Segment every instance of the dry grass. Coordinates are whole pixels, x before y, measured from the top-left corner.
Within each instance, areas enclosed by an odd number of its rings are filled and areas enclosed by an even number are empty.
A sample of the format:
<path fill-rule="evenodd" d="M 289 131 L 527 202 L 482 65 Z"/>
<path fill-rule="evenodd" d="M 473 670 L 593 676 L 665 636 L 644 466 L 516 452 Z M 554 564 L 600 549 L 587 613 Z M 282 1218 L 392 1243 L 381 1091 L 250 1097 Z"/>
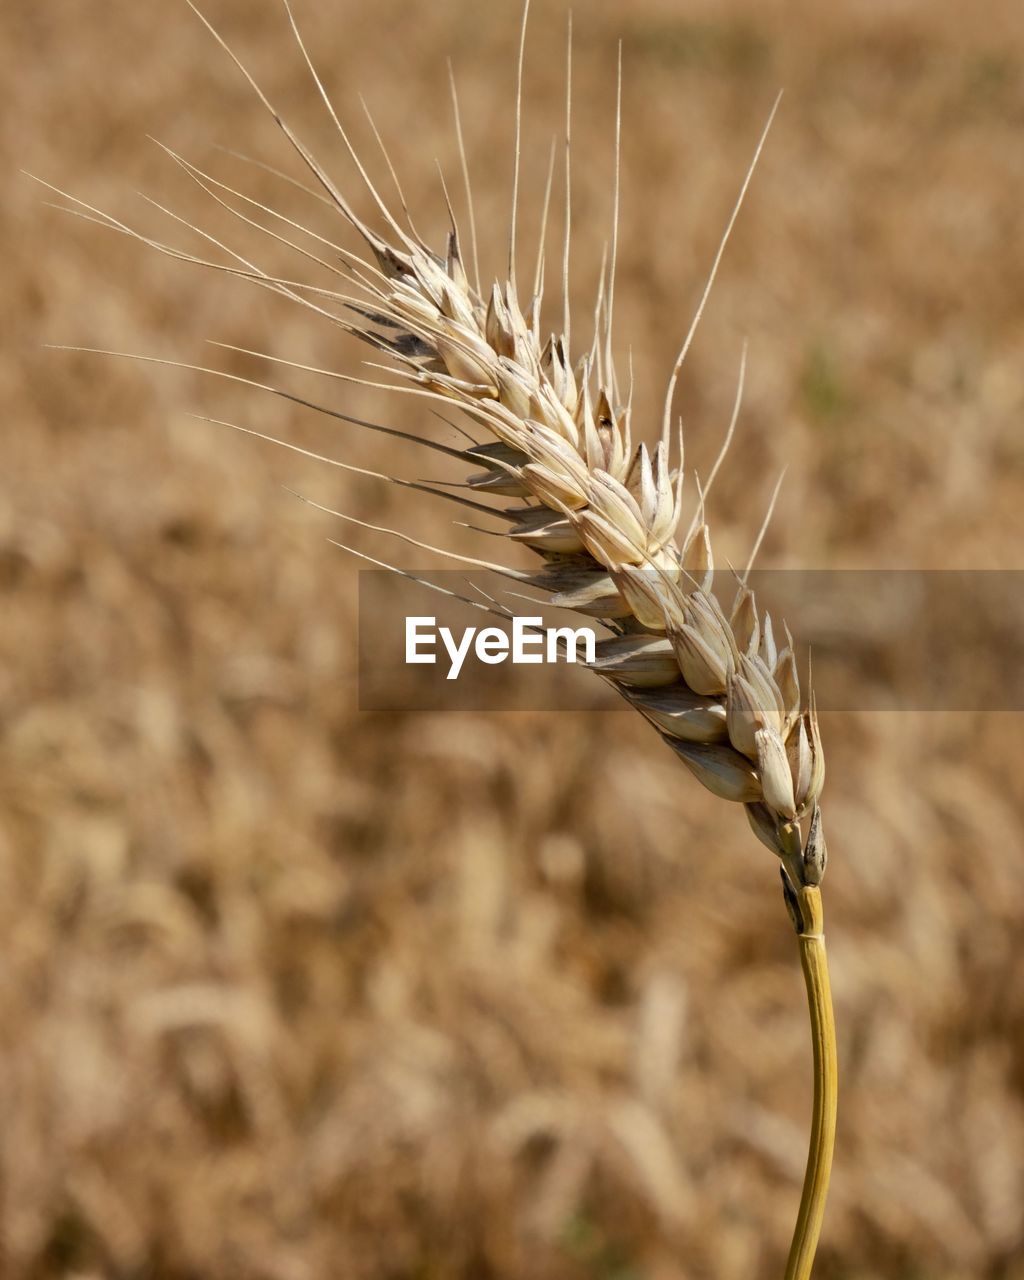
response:
<path fill-rule="evenodd" d="M 36 190 L 11 183 L 3 212 L 21 260 L 8 282 L 2 379 L 8 444 L 1 500 L 3 611 L 0 911 L 7 963 L 0 1001 L 4 1269 L 9 1275 L 311 1276 L 765 1277 L 779 1273 L 803 1160 L 807 1066 L 799 983 L 767 865 L 738 811 L 730 826 L 633 716 L 359 717 L 354 708 L 353 575 L 306 512 L 279 495 L 282 478 L 368 519 L 395 519 L 394 501 L 182 419 L 182 404 L 239 418 L 239 398 L 184 374 L 157 375 L 39 352 L 42 339 L 197 355 L 204 334 L 338 366 L 352 354 L 297 314 L 168 266 L 40 209 Z M 645 396 L 662 383 L 758 127 L 779 83 L 787 101 L 687 375 L 685 403 L 696 453 L 714 454 L 742 335 L 753 339 L 743 440 L 712 509 L 724 556 L 743 558 L 751 526 L 738 497 L 788 458 L 791 518 L 773 525 L 765 562 L 797 564 L 810 544 L 827 564 L 1012 565 L 1021 534 L 1020 201 L 1021 46 L 1012 5 L 991 5 L 984 27 L 948 3 L 877 13 L 735 5 L 687 11 L 648 0 L 629 9 L 588 5 L 577 61 L 581 147 L 596 157 L 579 181 L 581 221 L 604 226 L 614 39 L 626 34 L 626 193 L 619 315 Z M 844 1089 L 838 1168 L 820 1275 L 1005 1280 L 1022 1275 L 1021 726 L 1013 716 L 833 716 L 824 728 L 830 750 L 831 934 Z M 129 188 L 182 193 L 143 135 L 153 131 L 198 160 L 215 139 L 272 154 L 272 134 L 188 15 L 111 3 L 101 26 L 74 3 L 3 10 L 8 147 L 24 165 L 114 209 Z M 303 16 L 309 40 L 344 92 L 365 88 L 386 133 L 451 161 L 442 56 L 456 56 L 477 186 L 499 226 L 507 204 L 507 92 L 517 5 L 468 27 L 454 4 L 416 14 L 416 44 L 390 37 L 409 10 L 389 2 Z M 302 116 L 308 89 L 272 7 L 222 3 L 216 15 L 279 99 Z M 533 42 L 531 155 L 546 158 L 545 126 L 559 112 L 558 42 Z M 317 424 L 245 398 L 246 423 L 324 444 Z M 429 160 L 405 176 L 417 208 L 435 192 Z M 588 297 L 601 245 L 582 243 L 579 288 Z M 543 775 L 517 767 L 526 750 L 551 763 Z M 560 31 L 560 12 L 539 5 L 541 30 Z M 329 132 L 309 113 L 309 132 L 326 152 Z"/>

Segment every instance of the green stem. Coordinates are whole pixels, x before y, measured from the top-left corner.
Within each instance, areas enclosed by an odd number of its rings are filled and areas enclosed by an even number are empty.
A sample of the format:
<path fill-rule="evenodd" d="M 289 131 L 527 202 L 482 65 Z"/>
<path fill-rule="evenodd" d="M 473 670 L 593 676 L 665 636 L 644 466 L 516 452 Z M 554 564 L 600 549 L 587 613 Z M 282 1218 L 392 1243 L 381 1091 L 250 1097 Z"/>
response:
<path fill-rule="evenodd" d="M 823 927 L 823 914 L 820 889 L 814 886 L 802 886 L 798 895 L 802 926 L 799 931 L 801 959 L 807 992 L 813 1047 L 814 1086 L 812 1126 L 807 1164 L 799 1212 L 785 1273 L 785 1280 L 810 1280 L 828 1192 L 835 1138 L 837 1102 L 837 1061 L 835 1027 Z"/>

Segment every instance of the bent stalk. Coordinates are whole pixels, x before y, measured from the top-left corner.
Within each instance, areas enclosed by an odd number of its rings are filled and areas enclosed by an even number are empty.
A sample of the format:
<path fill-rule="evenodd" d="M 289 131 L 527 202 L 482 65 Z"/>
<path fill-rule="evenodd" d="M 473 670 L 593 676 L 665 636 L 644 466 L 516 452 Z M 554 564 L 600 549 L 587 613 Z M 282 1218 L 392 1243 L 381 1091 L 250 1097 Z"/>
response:
<path fill-rule="evenodd" d="M 811 1275 L 828 1192 L 836 1131 L 837 1097 L 837 1059 L 835 1026 L 823 926 L 823 914 L 820 887 L 805 884 L 798 892 L 798 932 L 802 966 L 807 992 L 813 1050 L 814 1088 L 812 1124 L 808 1157 L 799 1212 L 785 1274 L 785 1280 L 807 1280 Z"/>

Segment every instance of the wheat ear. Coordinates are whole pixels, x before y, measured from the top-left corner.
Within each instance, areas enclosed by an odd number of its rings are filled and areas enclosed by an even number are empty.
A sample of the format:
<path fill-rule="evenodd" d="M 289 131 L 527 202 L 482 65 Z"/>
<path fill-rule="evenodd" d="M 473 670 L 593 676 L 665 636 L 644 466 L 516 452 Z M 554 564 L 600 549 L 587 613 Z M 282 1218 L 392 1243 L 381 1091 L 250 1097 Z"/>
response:
<path fill-rule="evenodd" d="M 330 273 L 331 287 L 275 277 L 194 226 L 219 255 L 208 259 L 141 235 L 120 221 L 76 200 L 77 212 L 179 259 L 234 274 L 284 296 L 371 346 L 400 375 L 397 384 L 312 369 L 333 379 L 417 396 L 429 407 L 455 407 L 488 439 L 458 449 L 349 416 L 263 384 L 224 374 L 363 427 L 410 439 L 467 465 L 466 495 L 324 459 L 349 470 L 421 490 L 504 522 L 503 536 L 536 552 L 542 564 L 530 574 L 471 559 L 548 593 L 553 604 L 602 622 L 610 634 L 598 643 L 593 670 L 650 722 L 698 781 L 719 797 L 742 804 L 757 838 L 780 860 L 784 895 L 798 938 L 809 1003 L 815 1059 L 810 1157 L 785 1280 L 805 1280 L 811 1273 L 828 1188 L 836 1116 L 836 1051 L 819 890 L 827 856 L 819 800 L 824 779 L 824 758 L 813 692 L 802 699 L 792 638 L 778 639 L 770 617 L 760 613 L 744 572 L 729 603 L 718 599 L 705 501 L 722 456 L 699 493 L 695 510 L 684 527 L 682 435 L 672 430 L 674 389 L 767 132 L 763 133 L 711 268 L 700 303 L 671 372 L 657 444 L 633 443 L 630 399 L 620 395 L 612 344 L 618 228 L 618 141 L 621 110 L 621 49 L 615 154 L 616 190 L 611 249 L 597 300 L 593 344 L 578 360 L 570 357 L 569 300 L 571 86 L 567 91 L 564 248 L 561 272 L 563 331 L 542 337 L 543 239 L 530 294 L 524 303 L 517 276 L 524 9 L 516 87 L 516 140 L 507 274 L 485 292 L 480 285 L 475 221 L 454 81 L 450 82 L 472 238 L 473 282 L 467 274 L 454 211 L 443 252 L 433 252 L 415 231 L 388 155 L 407 229 L 376 190 L 333 107 L 285 0 L 290 25 L 318 93 L 376 206 L 383 231 L 364 222 L 207 19 L 195 10 L 283 131 L 327 202 L 363 243 L 362 256 L 319 236 L 167 151 L 217 204 Z M 507 615 L 503 605 L 471 603 Z"/>

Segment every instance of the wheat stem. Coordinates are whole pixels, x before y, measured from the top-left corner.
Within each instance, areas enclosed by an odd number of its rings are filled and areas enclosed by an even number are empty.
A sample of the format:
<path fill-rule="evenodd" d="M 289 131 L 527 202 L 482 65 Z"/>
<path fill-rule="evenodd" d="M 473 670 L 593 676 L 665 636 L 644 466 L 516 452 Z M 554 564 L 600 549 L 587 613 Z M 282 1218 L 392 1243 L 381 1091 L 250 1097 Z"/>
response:
<path fill-rule="evenodd" d="M 837 1059 L 835 1025 L 823 927 L 823 914 L 820 887 L 803 885 L 798 894 L 801 923 L 799 934 L 801 961 L 807 991 L 813 1050 L 814 1092 L 812 1124 L 808 1158 L 799 1212 L 786 1269 L 785 1280 L 808 1280 L 811 1274 L 828 1192 L 836 1131 L 837 1093 Z"/>

